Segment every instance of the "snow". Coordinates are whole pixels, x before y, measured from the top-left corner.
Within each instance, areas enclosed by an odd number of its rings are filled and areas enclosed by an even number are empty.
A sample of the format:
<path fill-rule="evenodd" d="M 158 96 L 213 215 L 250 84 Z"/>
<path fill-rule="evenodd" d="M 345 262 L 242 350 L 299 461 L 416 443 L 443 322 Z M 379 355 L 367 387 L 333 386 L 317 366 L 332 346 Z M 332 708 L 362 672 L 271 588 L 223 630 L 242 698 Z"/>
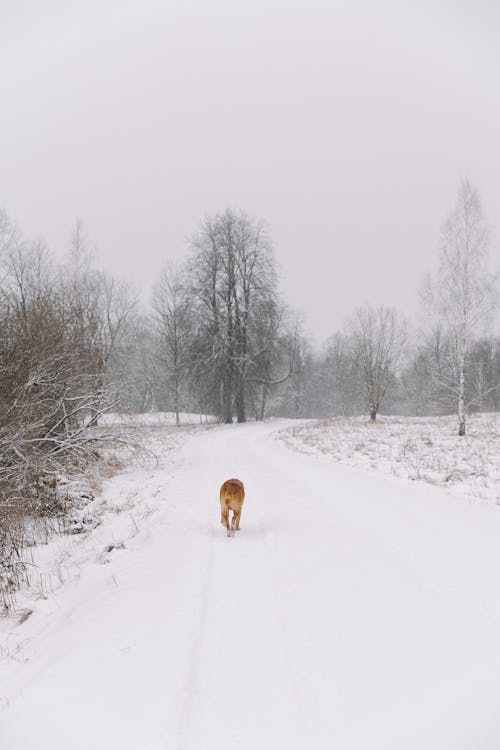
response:
<path fill-rule="evenodd" d="M 109 412 L 102 415 L 99 419 L 99 425 L 102 426 L 154 426 L 158 426 L 176 425 L 176 415 L 172 412 L 151 412 L 139 414 L 121 414 L 113 412 Z M 181 425 L 193 425 L 210 423 L 214 423 L 218 420 L 215 417 L 198 413 L 180 412 L 179 417 L 179 421 Z"/>
<path fill-rule="evenodd" d="M 287 421 L 180 430 L 154 428 L 150 433 L 160 464 L 133 468 L 107 482 L 98 501 L 103 503 L 102 522 L 93 532 L 55 542 L 56 558 L 64 545 L 63 573 L 41 599 L 30 601 L 34 613 L 20 625 L 12 619 L 1 622 L 4 659 L 0 663 L 0 746 L 9 750 L 41 749 L 186 750 L 280 748 L 419 750 L 499 750 L 500 724 L 497 717 L 500 698 L 500 508 L 487 503 L 461 503 L 440 487 L 394 479 L 331 461 L 327 456 L 293 452 L 273 436 Z M 220 523 L 218 488 L 229 476 L 241 477 L 247 490 L 240 531 L 228 539 Z"/>
<path fill-rule="evenodd" d="M 478 414 L 468 417 L 466 437 L 458 437 L 457 416 L 407 418 L 382 416 L 373 424 L 365 417 L 343 418 L 315 421 L 305 420 L 281 431 L 278 436 L 289 447 L 308 454 L 325 455 L 338 462 L 372 471 L 385 473 L 397 478 L 417 480 L 445 487 L 454 495 L 486 502 L 500 502 L 500 414 Z"/>

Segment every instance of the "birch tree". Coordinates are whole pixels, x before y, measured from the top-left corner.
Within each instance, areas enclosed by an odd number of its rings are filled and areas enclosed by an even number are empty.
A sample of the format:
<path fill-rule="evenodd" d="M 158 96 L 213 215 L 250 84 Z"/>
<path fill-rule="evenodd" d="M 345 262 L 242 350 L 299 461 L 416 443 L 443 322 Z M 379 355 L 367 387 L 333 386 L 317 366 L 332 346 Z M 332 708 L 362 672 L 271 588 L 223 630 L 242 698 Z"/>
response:
<path fill-rule="evenodd" d="M 437 319 L 437 323 L 445 329 L 451 351 L 451 365 L 446 372 L 442 370 L 435 375 L 441 387 L 447 390 L 456 405 L 458 421 L 458 434 L 464 437 L 466 430 L 466 412 L 471 403 L 466 400 L 469 353 L 474 337 L 493 311 L 496 277 L 488 270 L 489 252 L 489 229 L 483 213 L 479 193 L 466 179 L 460 185 L 455 205 L 442 228 L 438 270 L 434 279 L 428 278 L 423 296 L 425 304 Z"/>

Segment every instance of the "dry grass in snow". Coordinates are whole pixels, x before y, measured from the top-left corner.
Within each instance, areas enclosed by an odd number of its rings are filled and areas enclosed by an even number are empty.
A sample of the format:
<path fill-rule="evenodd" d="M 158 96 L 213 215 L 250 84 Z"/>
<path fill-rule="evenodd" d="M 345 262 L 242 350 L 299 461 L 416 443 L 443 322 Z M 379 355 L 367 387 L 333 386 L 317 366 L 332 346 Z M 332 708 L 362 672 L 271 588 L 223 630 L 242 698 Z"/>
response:
<path fill-rule="evenodd" d="M 289 447 L 304 453 L 326 455 L 337 461 L 351 466 L 384 473 L 403 479 L 419 480 L 449 488 L 452 493 L 485 501 L 500 502 L 500 414 L 481 414 L 468 417 L 466 437 L 457 436 L 456 417 L 381 417 L 373 424 L 364 417 L 334 419 L 303 423 L 278 432 L 275 436 Z"/>
<path fill-rule="evenodd" d="M 2 633 L 5 627 L 9 631 L 11 621 L 19 622 L 28 616 L 39 606 L 39 602 L 51 598 L 66 581 L 78 578 L 84 567 L 93 562 L 103 562 L 103 549 L 122 549 L 124 544 L 137 535 L 152 511 L 147 499 L 150 478 L 158 467 L 169 467 L 174 465 L 177 453 L 187 437 L 197 430 L 207 429 L 207 425 L 172 426 L 172 420 L 162 414 L 153 419 L 150 414 L 141 419 L 138 415 L 128 433 L 129 445 L 117 444 L 113 450 L 109 447 L 100 460 L 90 467 L 85 475 L 73 477 L 67 484 L 61 483 L 61 490 L 68 488 L 68 508 L 64 516 L 41 518 L 22 517 L 20 523 L 24 546 L 20 549 L 18 566 L 22 566 L 22 577 L 16 589 L 3 591 L 0 584 L 0 615 L 6 615 L 5 620 L 0 616 L 0 657 L 11 650 L 2 645 Z M 118 528 L 123 536 L 117 539 L 105 536 L 112 527 L 114 534 Z M 137 486 L 137 477 L 144 477 L 140 492 Z M 119 514 L 120 522 L 115 521 Z"/>

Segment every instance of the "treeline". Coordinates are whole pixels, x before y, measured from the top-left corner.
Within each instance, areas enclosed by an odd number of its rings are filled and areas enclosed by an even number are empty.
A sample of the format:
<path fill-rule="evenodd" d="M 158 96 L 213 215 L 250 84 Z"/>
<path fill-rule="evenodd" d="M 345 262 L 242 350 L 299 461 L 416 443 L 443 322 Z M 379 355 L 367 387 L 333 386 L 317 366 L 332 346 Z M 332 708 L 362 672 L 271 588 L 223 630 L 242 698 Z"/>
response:
<path fill-rule="evenodd" d="M 474 410 L 495 410 L 499 407 L 500 339 L 493 331 L 493 316 L 496 300 L 496 279 L 488 269 L 489 234 L 477 191 L 466 180 L 460 186 L 454 207 L 443 226 L 436 273 L 421 285 L 422 314 L 418 321 L 408 321 L 396 309 L 366 306 L 356 309 L 317 352 L 296 315 L 282 300 L 268 224 L 234 208 L 204 218 L 191 238 L 184 263 L 166 263 L 152 292 L 150 310 L 140 311 L 133 290 L 93 266 L 82 227 L 76 224 L 65 261 L 56 264 L 42 243 L 28 243 L 2 214 L 0 232 L 0 255 L 3 271 L 1 310 L 3 327 L 1 383 L 3 433 L 5 437 L 4 467 L 16 466 L 35 450 L 60 456 L 67 450 L 85 452 L 86 431 L 81 429 L 83 417 L 95 424 L 100 411 L 110 407 L 129 412 L 160 411 L 209 413 L 226 422 L 261 419 L 267 416 L 316 417 L 365 413 L 374 421 L 379 412 L 419 415 L 456 412 L 461 434 L 465 432 L 465 413 Z"/>
<path fill-rule="evenodd" d="M 373 384 L 382 397 L 377 406 L 384 414 L 414 416 L 456 414 L 459 382 L 453 341 L 437 330 L 427 337 L 419 336 L 415 331 L 409 332 L 397 366 L 387 371 L 387 379 L 381 367 L 382 378 L 371 378 L 357 352 L 356 341 L 352 339 L 348 330 L 334 334 L 324 345 L 320 353 L 314 351 L 304 339 L 298 349 L 294 371 L 284 387 L 273 413 L 292 418 L 347 416 L 377 414 L 372 408 L 378 402 L 370 397 Z M 475 339 L 471 342 L 465 361 L 465 404 L 467 413 L 500 411 L 500 336 L 490 335 Z M 395 312 L 383 308 L 379 310 L 364 308 L 362 312 L 375 315 Z"/>
<path fill-rule="evenodd" d="M 320 353 L 312 351 L 304 339 L 298 347 L 294 371 L 287 386 L 286 408 L 280 406 L 278 413 L 293 417 L 350 415 L 366 411 L 374 421 L 381 407 L 386 413 L 408 415 L 457 414 L 458 435 L 466 434 L 466 414 L 475 411 L 497 411 L 500 406 L 500 336 L 493 331 L 498 303 L 498 275 L 489 270 L 490 233 L 482 208 L 478 191 L 466 180 L 461 183 L 454 206 L 442 227 L 436 273 L 427 277 L 420 287 L 421 311 L 418 322 L 409 323 L 395 309 L 366 307 L 357 309 L 342 329 L 328 340 Z"/>
<path fill-rule="evenodd" d="M 313 348 L 296 315 L 281 301 L 268 227 L 241 211 L 228 210 L 204 220 L 192 238 L 186 262 L 180 266 L 166 266 L 152 296 L 152 315 L 143 320 L 138 372 L 130 372 L 130 380 L 138 385 L 136 394 L 127 404 L 132 410 L 206 411 L 227 422 L 268 416 L 319 417 L 365 413 L 374 421 L 380 411 L 405 415 L 457 414 L 459 435 L 465 435 L 466 413 L 479 410 L 498 410 L 500 398 L 500 337 L 494 333 L 494 316 L 497 300 L 496 276 L 489 271 L 489 232 L 477 190 L 466 180 L 459 187 L 455 203 L 441 230 L 436 274 L 428 276 L 420 286 L 421 312 L 418 321 L 409 321 L 394 308 L 362 306 L 351 313 L 342 329 L 332 334 L 319 352 Z"/>

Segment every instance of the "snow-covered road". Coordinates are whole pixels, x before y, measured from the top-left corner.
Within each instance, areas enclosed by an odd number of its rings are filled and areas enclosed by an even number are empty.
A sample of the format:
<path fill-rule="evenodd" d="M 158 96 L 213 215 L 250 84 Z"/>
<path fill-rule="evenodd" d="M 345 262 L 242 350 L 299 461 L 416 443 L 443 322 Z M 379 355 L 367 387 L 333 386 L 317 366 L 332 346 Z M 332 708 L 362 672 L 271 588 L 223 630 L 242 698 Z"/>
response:
<path fill-rule="evenodd" d="M 37 610 L 25 624 L 26 642 L 21 663 L 3 660 L 0 695 L 7 708 L 0 713 L 0 747 L 4 750 L 227 750 L 324 749 L 349 750 L 496 750 L 500 749 L 500 508 L 453 499 L 437 488 L 360 473 L 322 458 L 293 453 L 270 436 L 281 424 L 221 426 L 189 437 L 175 469 L 135 470 L 111 481 L 115 492 L 135 490 L 153 512 L 144 515 L 139 532 L 125 546 L 84 566 L 80 577 L 60 588 L 49 614 Z M 218 488 L 231 475 L 243 480 L 247 489 L 240 533 L 228 540 L 220 524 Z M 117 535 L 109 521 L 93 533 L 99 545 Z"/>

